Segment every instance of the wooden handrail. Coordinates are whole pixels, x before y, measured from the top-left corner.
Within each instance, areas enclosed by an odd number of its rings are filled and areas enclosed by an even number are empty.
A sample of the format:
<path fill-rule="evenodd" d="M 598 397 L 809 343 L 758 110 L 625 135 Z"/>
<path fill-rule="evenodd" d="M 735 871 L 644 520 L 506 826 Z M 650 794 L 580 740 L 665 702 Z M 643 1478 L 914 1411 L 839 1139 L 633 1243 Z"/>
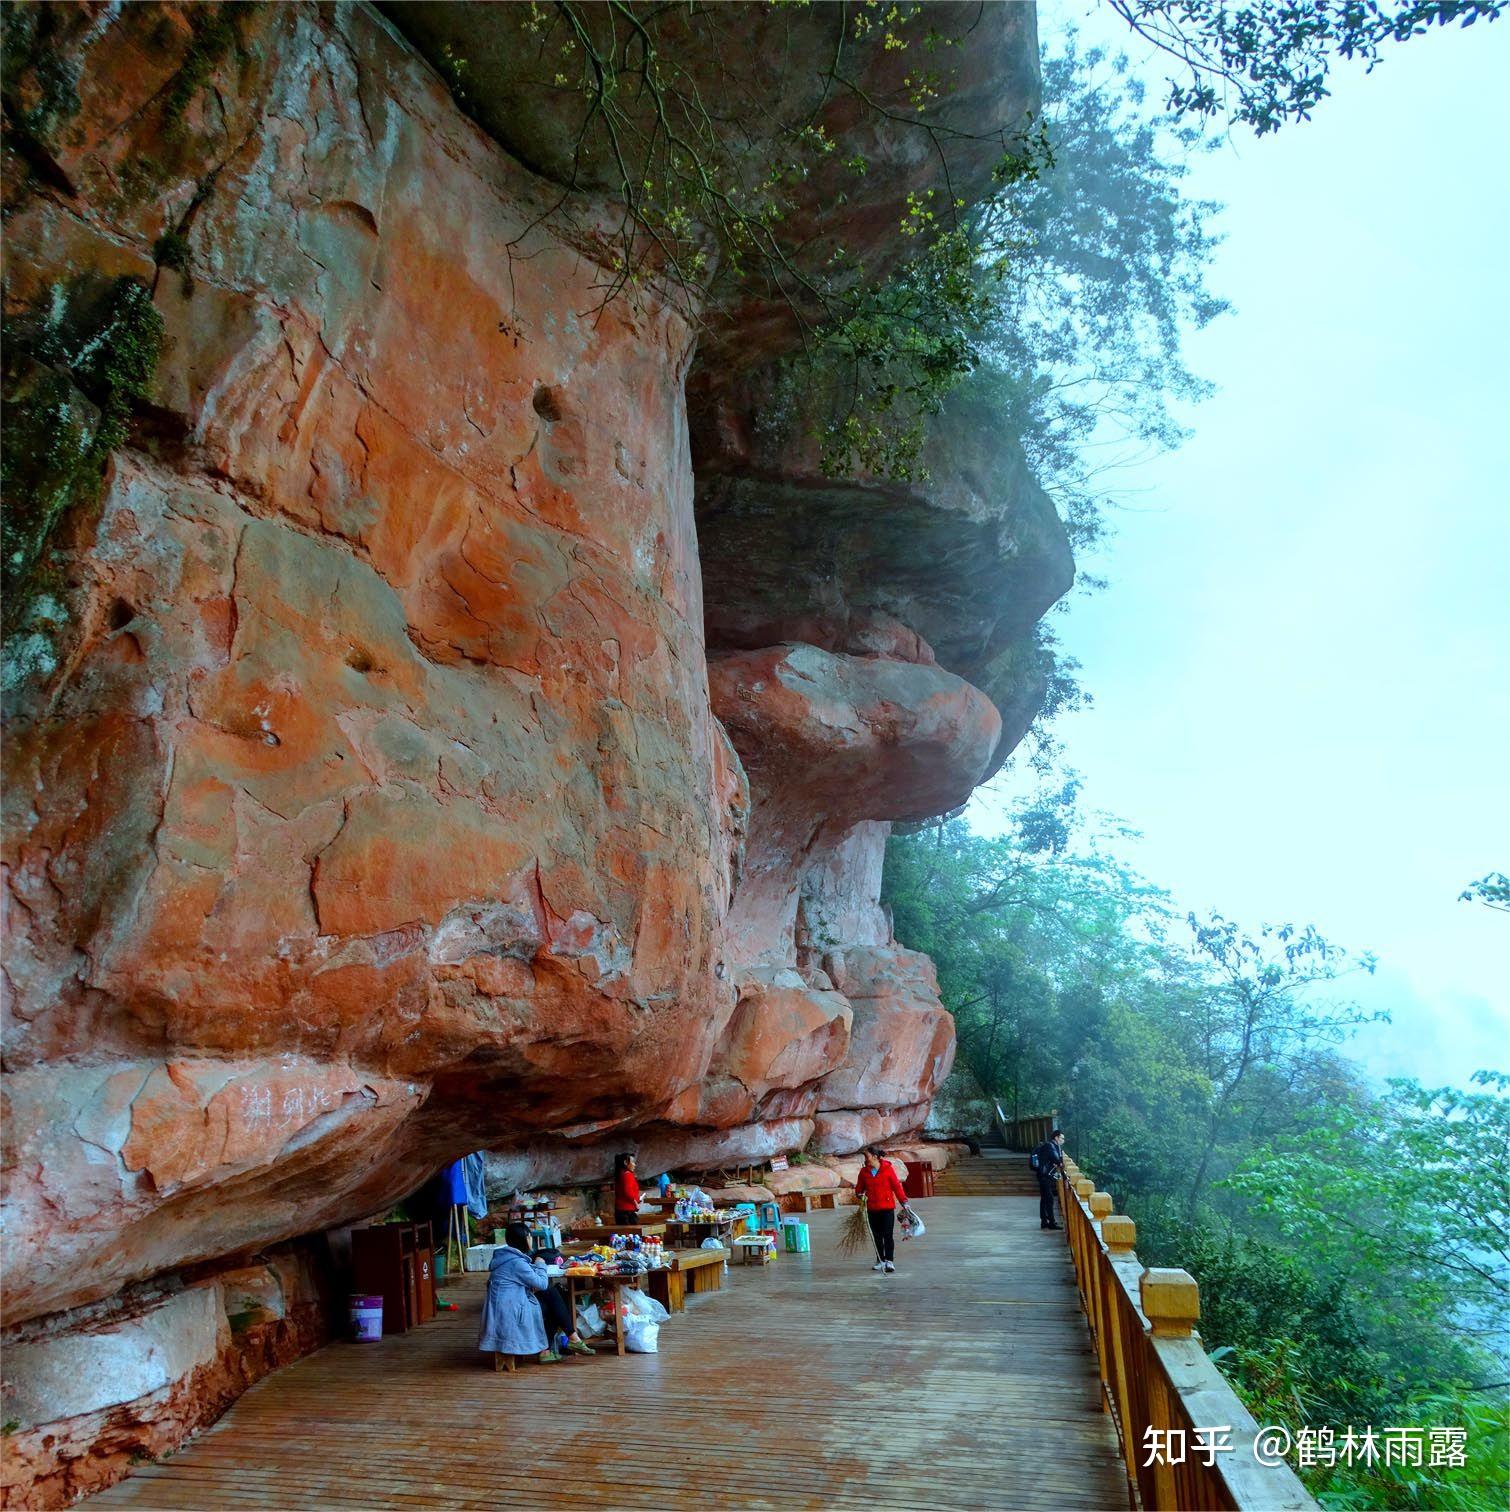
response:
<path fill-rule="evenodd" d="M 1057 1120 L 1057 1112 L 1052 1109 L 1049 1113 L 1010 1120 L 1006 1118 L 999 1102 L 993 1100 L 996 1124 L 1008 1149 L 1016 1151 L 1030 1151 L 1049 1138 Z"/>
<path fill-rule="evenodd" d="M 1197 1332 L 1199 1293 L 1196 1281 L 1184 1270 L 1145 1268 L 1135 1255 L 1136 1227 L 1131 1219 L 1114 1213 L 1111 1195 L 1097 1190 L 1072 1159 L 1065 1158 L 1060 1193 L 1076 1286 L 1094 1343 L 1103 1390 L 1102 1406 L 1112 1417 L 1126 1469 L 1131 1504 L 1148 1512 L 1201 1512 L 1214 1508 L 1244 1512 L 1314 1508 L 1316 1504 L 1287 1464 L 1262 1464 L 1254 1452 L 1259 1427 L 1207 1354 Z M 1180 1464 L 1173 1453 L 1150 1455 L 1153 1446 L 1184 1447 Z M 1202 1452 L 1203 1443 L 1231 1446 Z"/>

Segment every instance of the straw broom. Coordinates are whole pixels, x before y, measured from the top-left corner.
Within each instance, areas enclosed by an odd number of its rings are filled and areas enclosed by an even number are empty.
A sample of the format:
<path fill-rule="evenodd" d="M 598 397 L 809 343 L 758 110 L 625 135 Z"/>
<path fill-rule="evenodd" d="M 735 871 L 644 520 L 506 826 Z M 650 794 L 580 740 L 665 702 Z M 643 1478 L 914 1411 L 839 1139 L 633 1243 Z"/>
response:
<path fill-rule="evenodd" d="M 866 1247 L 871 1240 L 865 1201 L 862 1196 L 841 1225 L 836 1242 L 837 1251 L 843 1256 L 851 1256 Z"/>

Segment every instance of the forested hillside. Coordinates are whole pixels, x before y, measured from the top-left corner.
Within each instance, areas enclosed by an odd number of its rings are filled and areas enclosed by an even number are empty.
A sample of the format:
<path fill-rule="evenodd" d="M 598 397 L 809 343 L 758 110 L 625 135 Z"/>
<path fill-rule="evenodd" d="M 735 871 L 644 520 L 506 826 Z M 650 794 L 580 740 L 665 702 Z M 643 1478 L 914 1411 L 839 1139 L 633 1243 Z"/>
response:
<path fill-rule="evenodd" d="M 1073 781 L 1017 807 L 1003 836 L 985 839 L 958 819 L 892 837 L 884 886 L 900 940 L 934 957 L 945 1002 L 957 1016 L 961 1063 L 1010 1116 L 1059 1108 L 1072 1153 L 1138 1224 L 1138 1253 L 1147 1264 L 1184 1266 L 1201 1283 L 1203 1339 L 1259 1420 L 1291 1427 L 1467 1427 L 1467 1467 L 1298 1465 L 1326 1505 L 1453 1508 L 1502 1505 L 1506 1481 L 1505 1310 L 1510 1283 L 1510 1078 L 1485 1070 L 1470 1089 L 1427 1088 L 1406 1080 L 1375 1087 L 1346 1055 L 1347 1032 L 1362 1017 L 1348 999 L 1349 978 L 1374 966 L 1304 926 L 1243 927 L 1227 918 L 1181 915 L 1171 896 L 1121 859 L 1126 832 L 1079 815 Z"/>

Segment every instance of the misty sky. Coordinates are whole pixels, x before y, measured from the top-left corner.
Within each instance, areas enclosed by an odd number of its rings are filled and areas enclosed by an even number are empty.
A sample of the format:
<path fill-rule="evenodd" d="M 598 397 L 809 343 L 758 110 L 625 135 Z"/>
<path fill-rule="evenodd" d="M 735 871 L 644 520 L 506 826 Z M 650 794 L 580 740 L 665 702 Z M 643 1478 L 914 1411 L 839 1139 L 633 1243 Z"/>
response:
<path fill-rule="evenodd" d="M 1114 540 L 1084 565 L 1112 579 L 1104 593 L 1079 597 L 1054 621 L 1096 705 L 1060 724 L 1069 763 L 1086 777 L 1083 805 L 1110 811 L 1145 833 L 1125 854 L 1184 907 L 1216 907 L 1243 922 L 1313 922 L 1338 943 L 1379 955 L 1379 973 L 1355 994 L 1395 1022 L 1361 1032 L 1351 1049 L 1373 1072 L 1462 1084 L 1477 1067 L 1510 1068 L 1510 915 L 1455 901 L 1470 879 L 1510 867 L 1510 521 L 1506 486 L 1510 407 L 1506 141 L 1510 141 L 1510 22 L 1412 39 L 1369 76 L 1349 67 L 1312 120 L 1260 141 L 1242 133 L 1197 165 L 1189 190 L 1227 205 L 1211 287 L 1236 310 L 1190 342 L 1192 364 L 1219 392 L 1188 415 L 1195 434 L 1182 449 L 1122 476 Z M 1130 38 L 1101 6 L 1044 0 L 1039 19 L 1046 43 L 1070 19 L 1088 41 Z M 990 830 L 1001 800 L 984 791 L 971 805 L 971 823 Z"/>

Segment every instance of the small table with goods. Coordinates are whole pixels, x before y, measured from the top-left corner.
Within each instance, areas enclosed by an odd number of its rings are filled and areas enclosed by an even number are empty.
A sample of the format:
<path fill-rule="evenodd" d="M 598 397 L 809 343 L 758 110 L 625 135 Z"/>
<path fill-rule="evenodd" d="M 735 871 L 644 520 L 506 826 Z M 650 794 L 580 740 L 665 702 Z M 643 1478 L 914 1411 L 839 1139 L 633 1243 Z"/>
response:
<path fill-rule="evenodd" d="M 701 1213 L 681 1219 L 669 1219 L 664 1226 L 667 1243 L 679 1248 L 695 1248 L 711 1237 L 727 1247 L 738 1226 L 744 1227 L 746 1216 L 733 1210 L 725 1209 L 707 1213 Z"/>
<path fill-rule="evenodd" d="M 578 1299 L 596 1296 L 611 1317 L 613 1326 L 612 1338 L 595 1338 L 589 1341 L 596 1348 L 613 1348 L 620 1357 L 626 1353 L 623 1296 L 624 1290 L 644 1290 L 647 1276 L 665 1272 L 664 1257 L 648 1255 L 643 1249 L 613 1248 L 601 1244 L 588 1254 L 564 1255 L 560 1273 L 566 1284 L 572 1319 L 577 1317 Z"/>
<path fill-rule="evenodd" d="M 776 1241 L 770 1234 L 758 1233 L 753 1235 L 746 1234 L 734 1238 L 732 1242 L 742 1264 L 767 1264 L 775 1257 Z"/>

